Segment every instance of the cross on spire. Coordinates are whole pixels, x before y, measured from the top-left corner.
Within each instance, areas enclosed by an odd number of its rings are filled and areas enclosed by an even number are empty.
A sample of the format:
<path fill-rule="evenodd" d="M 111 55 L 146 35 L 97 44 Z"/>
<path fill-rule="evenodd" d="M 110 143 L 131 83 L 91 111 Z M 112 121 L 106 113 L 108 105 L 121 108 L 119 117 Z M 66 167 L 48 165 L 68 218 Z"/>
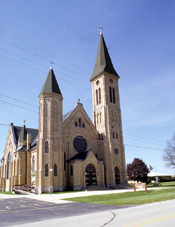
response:
<path fill-rule="evenodd" d="M 52 67 L 54 63 L 55 62 L 50 61 L 51 67 L 50 65 L 50 69 L 54 68 Z"/>
<path fill-rule="evenodd" d="M 103 29 L 101 25 L 99 26 L 100 30 L 100 34 L 101 36 L 102 32 Z"/>

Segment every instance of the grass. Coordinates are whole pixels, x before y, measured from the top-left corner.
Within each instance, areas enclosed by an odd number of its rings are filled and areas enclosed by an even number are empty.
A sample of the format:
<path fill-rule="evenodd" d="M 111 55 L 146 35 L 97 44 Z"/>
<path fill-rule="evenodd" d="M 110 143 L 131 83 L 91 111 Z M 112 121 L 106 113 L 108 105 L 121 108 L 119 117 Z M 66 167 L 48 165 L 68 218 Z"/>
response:
<path fill-rule="evenodd" d="M 164 189 L 160 190 L 150 190 L 146 193 L 143 191 L 133 192 L 119 193 L 103 195 L 99 195 L 82 197 L 78 197 L 69 199 L 64 199 L 66 200 L 78 202 L 89 203 L 97 204 L 114 205 L 137 205 L 162 201 L 168 200 L 175 199 L 175 189 Z"/>
<path fill-rule="evenodd" d="M 175 187 L 175 181 L 171 181 L 167 182 L 159 182 L 161 186 L 159 187 Z M 149 187 L 156 187 L 154 183 L 150 183 L 146 186 Z"/>
<path fill-rule="evenodd" d="M 12 192 L 2 191 L 0 191 L 0 194 L 3 194 L 14 195 Z"/>

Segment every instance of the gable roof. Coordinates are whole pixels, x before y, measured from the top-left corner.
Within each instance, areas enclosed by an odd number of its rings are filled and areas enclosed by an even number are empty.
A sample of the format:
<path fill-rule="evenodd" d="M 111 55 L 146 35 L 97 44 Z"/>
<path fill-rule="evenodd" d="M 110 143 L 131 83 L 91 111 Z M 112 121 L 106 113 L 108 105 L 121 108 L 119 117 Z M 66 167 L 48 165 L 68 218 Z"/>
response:
<path fill-rule="evenodd" d="M 91 151 L 84 151 L 86 152 L 81 152 L 77 154 L 67 161 L 67 162 L 77 160 L 85 160 L 90 152 Z"/>
<path fill-rule="evenodd" d="M 26 130 L 27 135 L 28 133 L 31 134 L 31 146 L 35 146 L 37 141 L 38 134 L 38 130 L 37 129 L 29 128 L 25 128 Z M 14 137 L 16 145 L 15 143 L 16 146 L 19 139 L 22 128 L 23 127 L 15 126 L 12 124 L 10 125 L 13 127 Z"/>
<path fill-rule="evenodd" d="M 63 124 L 66 120 L 70 115 L 70 114 L 74 111 L 72 110 L 70 111 L 64 115 L 63 116 Z"/>
<path fill-rule="evenodd" d="M 62 96 L 60 89 L 55 76 L 54 72 L 52 68 L 50 68 L 50 70 L 43 86 L 41 90 L 40 94 L 47 93 L 53 93 L 60 94 Z"/>
<path fill-rule="evenodd" d="M 72 110 L 68 112 L 68 113 L 63 116 L 63 128 L 65 124 L 66 126 L 69 121 L 69 119 L 72 119 L 70 118 L 75 112 L 76 114 L 76 110 L 82 110 L 82 112 L 84 115 L 85 119 L 89 122 L 89 126 L 92 128 L 95 133 L 98 133 L 94 125 L 89 117 L 86 112 L 82 104 L 78 102 L 77 103 L 76 107 Z"/>
<path fill-rule="evenodd" d="M 91 81 L 102 72 L 106 72 L 116 76 L 119 77 L 119 76 L 115 70 L 112 63 L 109 53 L 107 49 L 105 41 L 102 34 L 101 33 L 100 38 L 98 48 L 94 70 L 90 79 L 90 81 Z"/>

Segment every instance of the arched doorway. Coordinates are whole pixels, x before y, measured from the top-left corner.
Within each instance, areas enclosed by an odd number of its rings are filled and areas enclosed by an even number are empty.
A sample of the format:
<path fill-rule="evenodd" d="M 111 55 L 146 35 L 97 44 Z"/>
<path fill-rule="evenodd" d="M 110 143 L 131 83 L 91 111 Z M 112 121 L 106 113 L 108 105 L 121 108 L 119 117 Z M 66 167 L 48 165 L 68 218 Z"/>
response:
<path fill-rule="evenodd" d="M 96 185 L 97 184 L 96 179 L 96 172 L 95 168 L 92 164 L 88 164 L 86 167 L 85 172 L 86 178 L 85 176 L 86 184 L 87 185 Z"/>
<path fill-rule="evenodd" d="M 118 167 L 115 167 L 114 172 L 115 170 L 115 182 L 116 184 L 120 184 L 120 173 Z"/>

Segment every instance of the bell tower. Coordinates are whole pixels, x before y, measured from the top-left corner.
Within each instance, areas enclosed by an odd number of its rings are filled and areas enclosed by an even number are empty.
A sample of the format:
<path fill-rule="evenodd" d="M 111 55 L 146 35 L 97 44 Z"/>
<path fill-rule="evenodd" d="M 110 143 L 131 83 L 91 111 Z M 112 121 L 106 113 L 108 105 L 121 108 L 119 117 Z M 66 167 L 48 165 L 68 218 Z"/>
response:
<path fill-rule="evenodd" d="M 118 84 L 119 76 L 114 68 L 103 37 L 103 33 L 100 33 L 100 37 L 94 70 L 90 79 L 92 86 L 93 108 L 93 121 L 97 131 L 103 135 L 104 145 L 104 161 L 106 184 L 109 187 L 118 184 L 126 182 L 125 163 L 125 154 L 123 142 L 122 124 Z"/>
<path fill-rule="evenodd" d="M 38 165 L 36 185 L 38 189 L 38 193 L 46 192 L 61 191 L 63 190 L 63 163 L 62 140 L 62 102 L 63 98 L 55 76 L 54 72 L 51 67 L 47 77 L 39 96 L 39 123 L 38 144 L 37 161 Z"/>

